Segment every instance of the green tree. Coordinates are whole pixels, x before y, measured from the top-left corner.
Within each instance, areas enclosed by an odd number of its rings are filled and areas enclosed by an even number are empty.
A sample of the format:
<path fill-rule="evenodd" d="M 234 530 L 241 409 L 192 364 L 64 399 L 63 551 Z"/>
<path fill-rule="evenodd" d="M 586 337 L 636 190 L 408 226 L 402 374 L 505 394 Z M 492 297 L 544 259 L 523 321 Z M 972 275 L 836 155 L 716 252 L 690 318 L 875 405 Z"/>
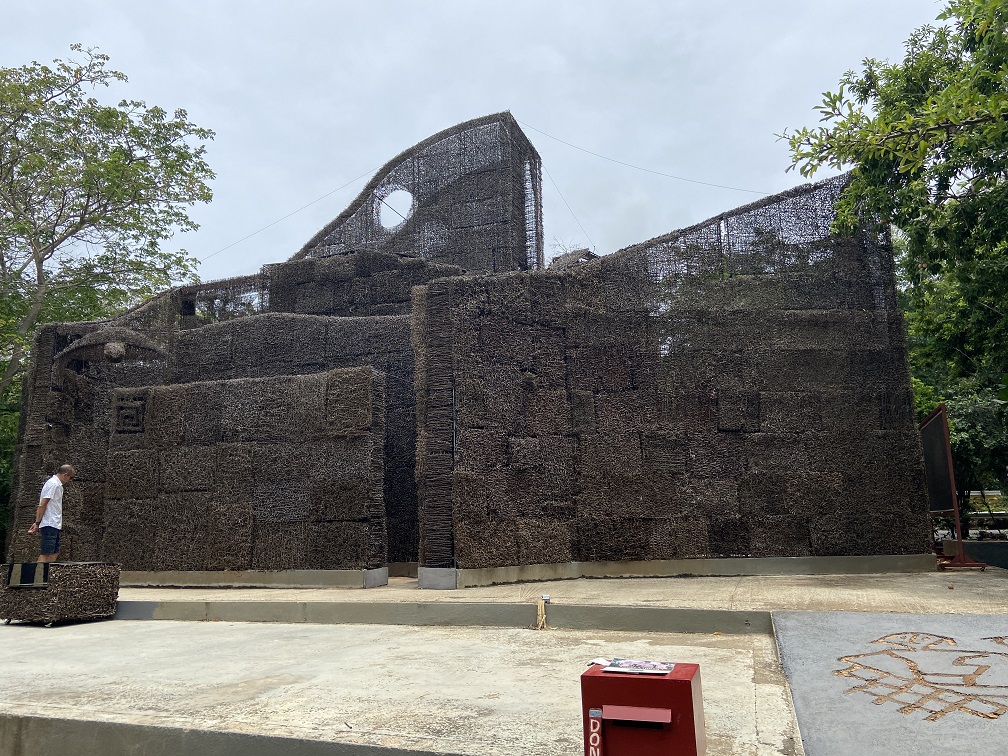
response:
<path fill-rule="evenodd" d="M 851 181 L 838 206 L 837 231 L 846 231 L 870 218 L 898 228 L 896 251 L 909 338 L 910 361 L 919 396 L 948 396 L 950 422 L 958 435 L 957 478 L 962 474 L 964 486 L 1006 477 L 1008 451 L 1003 444 L 1006 417 L 997 395 L 1008 372 L 1008 33 L 1008 6 L 1004 0 L 949 0 L 938 17 L 939 24 L 920 27 L 909 36 L 903 61 L 895 63 L 866 58 L 861 72 L 847 71 L 835 92 L 826 92 L 818 109 L 822 124 L 783 134 L 792 150 L 792 168 L 809 177 L 821 167 L 853 168 Z"/>
<path fill-rule="evenodd" d="M 204 159 L 205 143 L 214 133 L 190 122 L 184 110 L 167 111 L 132 99 L 105 105 L 92 96 L 93 90 L 126 80 L 126 75 L 107 67 L 108 56 L 75 44 L 71 49 L 79 60 L 55 60 L 52 66 L 34 63 L 16 68 L 0 68 L 0 457 L 0 495 L 9 483 L 9 461 L 20 398 L 19 385 L 36 327 L 42 323 L 105 317 L 179 281 L 194 280 L 197 261 L 183 251 L 163 250 L 160 245 L 177 231 L 197 228 L 185 212 L 193 202 L 209 202 L 212 195 L 207 182 L 215 176 Z"/>
<path fill-rule="evenodd" d="M 71 49 L 83 56 L 81 62 L 56 60 L 52 67 L 36 63 L 18 68 L 0 69 L 0 322 L 4 349 L 0 355 L 0 395 L 4 395 L 22 368 L 34 328 L 41 322 L 106 315 L 194 273 L 196 261 L 183 252 L 162 251 L 160 243 L 177 231 L 197 228 L 185 213 L 190 203 L 210 201 L 212 194 L 206 182 L 215 176 L 204 160 L 205 144 L 214 134 L 190 122 L 182 109 L 170 116 L 163 108 L 125 100 L 109 106 L 88 95 L 89 90 L 127 79 L 124 74 L 106 67 L 108 56 L 76 45 Z"/>

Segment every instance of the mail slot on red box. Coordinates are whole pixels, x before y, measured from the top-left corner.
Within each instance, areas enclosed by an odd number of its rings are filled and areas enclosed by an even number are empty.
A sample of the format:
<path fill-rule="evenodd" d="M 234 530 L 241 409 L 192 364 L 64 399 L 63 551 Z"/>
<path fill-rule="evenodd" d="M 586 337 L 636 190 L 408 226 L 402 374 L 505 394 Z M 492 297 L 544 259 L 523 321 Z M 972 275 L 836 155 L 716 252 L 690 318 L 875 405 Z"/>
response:
<path fill-rule="evenodd" d="M 581 675 L 585 746 L 585 756 L 665 756 L 669 754 L 700 756 L 706 753 L 706 742 L 699 665 L 687 663 L 648 662 L 632 660 L 615 659 L 607 666 L 596 664 Z"/>

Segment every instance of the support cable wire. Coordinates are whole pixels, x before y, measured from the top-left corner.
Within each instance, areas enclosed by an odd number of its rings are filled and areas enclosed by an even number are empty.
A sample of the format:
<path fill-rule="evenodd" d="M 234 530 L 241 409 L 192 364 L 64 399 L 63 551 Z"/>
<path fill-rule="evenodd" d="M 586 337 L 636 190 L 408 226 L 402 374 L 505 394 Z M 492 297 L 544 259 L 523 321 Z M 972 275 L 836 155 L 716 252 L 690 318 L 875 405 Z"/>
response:
<path fill-rule="evenodd" d="M 314 200 L 278 219 L 265 226 L 201 259 L 200 262 L 204 262 L 209 259 L 245 241 L 317 203 L 337 192 L 350 186 L 366 176 L 374 174 L 378 168 L 367 171 L 343 185 Z"/>
<path fill-rule="evenodd" d="M 649 173 L 690 183 L 765 196 L 770 196 L 770 193 L 761 191 L 729 186 L 696 180 L 646 168 L 600 154 L 554 136 L 519 119 L 515 118 L 520 124 L 549 138 L 583 152 L 614 163 Z M 302 211 L 369 175 L 373 174 L 377 169 L 365 172 L 358 177 L 236 241 L 200 259 L 203 262 L 243 242 Z M 547 170 L 543 167 L 554 186 L 594 249 L 594 245 Z M 403 219 L 407 219 L 381 197 L 380 201 Z"/>
<path fill-rule="evenodd" d="M 519 119 L 515 118 L 521 124 L 545 136 L 575 149 L 605 160 L 642 171 L 677 180 L 701 185 L 767 196 L 772 193 L 695 180 L 642 167 L 600 154 L 571 143 L 547 133 Z"/>
<path fill-rule="evenodd" d="M 556 183 L 552 178 L 547 168 L 543 165 L 543 171 L 544 171 L 560 197 L 585 236 L 590 244 L 593 251 L 595 247 L 594 243 L 589 236 L 578 218 L 564 197 Z"/>
<path fill-rule="evenodd" d="M 397 209 L 387 202 L 385 198 L 378 196 L 379 201 L 397 215 L 405 222 L 408 218 L 401 213 Z"/>

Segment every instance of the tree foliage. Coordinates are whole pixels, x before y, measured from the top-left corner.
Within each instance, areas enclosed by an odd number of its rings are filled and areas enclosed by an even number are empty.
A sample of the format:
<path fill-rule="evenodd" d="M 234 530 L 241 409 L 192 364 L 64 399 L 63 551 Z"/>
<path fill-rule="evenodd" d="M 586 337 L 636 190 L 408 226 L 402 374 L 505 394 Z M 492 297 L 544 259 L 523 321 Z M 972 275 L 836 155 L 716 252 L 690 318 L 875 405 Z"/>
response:
<path fill-rule="evenodd" d="M 20 381 L 36 327 L 45 322 L 86 320 L 105 317 L 179 281 L 195 279 L 196 261 L 183 251 L 163 250 L 160 245 L 177 231 L 197 228 L 185 211 L 194 202 L 210 202 L 213 173 L 204 159 L 205 143 L 214 133 L 190 122 L 184 110 L 167 111 L 132 99 L 104 105 L 91 95 L 94 90 L 127 80 L 125 75 L 107 67 L 108 56 L 75 44 L 71 49 L 78 60 L 56 60 L 51 67 L 36 62 L 16 68 L 0 68 L 0 500 L 6 500 L 20 397 Z M 0 533 L 7 509 L 0 506 Z"/>
<path fill-rule="evenodd" d="M 918 396 L 931 398 L 920 410 L 928 411 L 943 398 L 948 404 L 957 472 L 962 488 L 1005 479 L 1008 460 L 1005 410 L 998 393 L 1008 381 L 1008 184 L 1008 5 L 1004 0 L 948 0 L 934 25 L 922 26 L 909 36 L 903 61 L 893 63 L 866 58 L 860 72 L 847 71 L 835 92 L 826 92 L 818 108 L 822 124 L 786 134 L 795 168 L 807 177 L 823 167 L 853 169 L 851 182 L 838 205 L 837 231 L 847 230 L 869 218 L 898 228 L 897 258 L 908 328 L 910 361 Z"/>
<path fill-rule="evenodd" d="M 108 56 L 76 45 L 71 48 L 81 59 L 0 69 L 0 333 L 0 396 L 5 396 L 22 368 L 35 326 L 43 322 L 101 317 L 146 297 L 176 281 L 194 276 L 196 261 L 183 252 L 165 251 L 159 245 L 176 231 L 197 228 L 185 212 L 191 203 L 211 201 L 208 182 L 214 175 L 204 160 L 205 144 L 214 134 L 190 122 L 184 109 L 170 113 L 140 101 L 124 100 L 115 105 L 102 104 L 88 93 L 98 87 L 126 81 L 125 74 L 107 68 Z"/>

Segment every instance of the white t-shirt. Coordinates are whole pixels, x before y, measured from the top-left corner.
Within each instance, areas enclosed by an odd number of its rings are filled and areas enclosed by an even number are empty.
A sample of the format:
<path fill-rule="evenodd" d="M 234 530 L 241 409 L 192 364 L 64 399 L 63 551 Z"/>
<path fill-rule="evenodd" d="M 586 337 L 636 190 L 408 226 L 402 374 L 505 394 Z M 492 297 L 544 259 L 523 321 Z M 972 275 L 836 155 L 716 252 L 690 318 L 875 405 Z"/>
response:
<path fill-rule="evenodd" d="M 61 529 L 62 525 L 62 510 L 63 484 L 57 476 L 53 475 L 43 486 L 40 496 L 40 502 L 48 497 L 49 501 L 44 514 L 40 523 L 40 527 L 46 526 Z"/>

